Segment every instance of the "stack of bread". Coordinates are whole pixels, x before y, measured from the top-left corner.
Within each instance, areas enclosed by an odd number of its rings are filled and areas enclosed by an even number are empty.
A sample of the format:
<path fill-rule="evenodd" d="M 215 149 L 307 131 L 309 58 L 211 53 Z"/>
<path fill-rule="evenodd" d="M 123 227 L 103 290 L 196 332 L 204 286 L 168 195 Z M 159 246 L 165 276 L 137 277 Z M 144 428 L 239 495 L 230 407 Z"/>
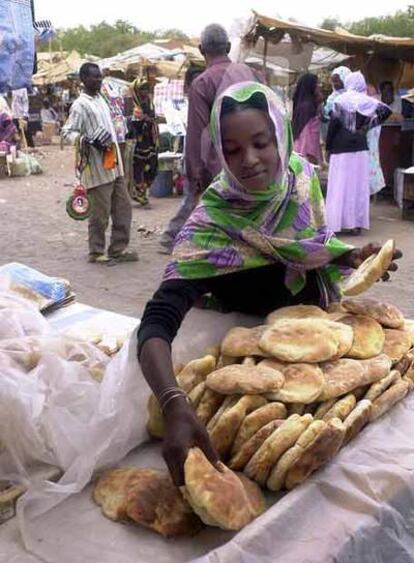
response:
<path fill-rule="evenodd" d="M 212 442 L 224 463 L 233 471 L 242 471 L 261 486 L 272 490 L 291 489 L 301 483 L 313 472 L 333 457 L 345 445 L 357 436 L 364 426 L 380 417 L 414 388 L 414 323 L 406 320 L 395 306 L 369 298 L 345 299 L 327 311 L 311 305 L 301 305 L 279 309 L 267 317 L 265 325 L 253 328 L 234 327 L 226 336 L 217 351 L 178 370 L 177 382 L 188 394 L 197 414 L 208 430 Z M 160 438 L 163 434 L 162 417 L 156 400 L 153 396 L 149 402 L 148 429 L 152 436 Z"/>

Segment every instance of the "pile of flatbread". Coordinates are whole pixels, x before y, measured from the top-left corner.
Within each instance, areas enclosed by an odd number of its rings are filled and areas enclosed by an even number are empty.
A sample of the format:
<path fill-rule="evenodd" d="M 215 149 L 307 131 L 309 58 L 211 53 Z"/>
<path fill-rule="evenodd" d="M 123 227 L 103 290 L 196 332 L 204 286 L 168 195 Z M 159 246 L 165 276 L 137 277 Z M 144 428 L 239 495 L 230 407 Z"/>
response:
<path fill-rule="evenodd" d="M 225 464 L 234 471 L 242 471 L 261 486 L 272 490 L 291 489 L 304 481 L 309 475 L 328 461 L 345 445 L 357 436 L 364 426 L 380 417 L 414 388 L 414 322 L 406 320 L 395 306 L 369 298 L 347 299 L 326 311 L 314 306 L 302 305 L 282 308 L 269 315 L 265 325 L 253 328 L 236 327 L 230 330 L 217 350 L 178 369 L 176 375 L 178 384 L 188 394 L 199 418 L 206 426 L 213 444 Z M 162 438 L 163 422 L 156 398 L 150 397 L 148 430 L 153 437 Z"/>

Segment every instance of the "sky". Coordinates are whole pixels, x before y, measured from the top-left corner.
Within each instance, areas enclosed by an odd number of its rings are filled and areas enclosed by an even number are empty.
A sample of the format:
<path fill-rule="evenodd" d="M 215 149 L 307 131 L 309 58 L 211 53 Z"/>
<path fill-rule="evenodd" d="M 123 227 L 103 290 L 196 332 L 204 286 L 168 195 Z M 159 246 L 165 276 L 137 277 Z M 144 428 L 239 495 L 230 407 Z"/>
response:
<path fill-rule="evenodd" d="M 235 19 L 249 14 L 251 9 L 268 16 L 278 16 L 284 18 L 294 18 L 308 25 L 317 25 L 327 17 L 336 17 L 345 22 L 354 21 L 367 17 L 391 14 L 400 9 L 406 9 L 413 0 L 348 0 L 344 2 L 336 3 L 325 0 L 291 0 L 287 1 L 267 0 L 153 0 L 148 1 L 142 0 L 133 1 L 129 0 L 102 1 L 92 0 L 71 0 L 67 2 L 52 0 L 35 0 L 36 19 L 50 19 L 55 27 L 71 27 L 81 24 L 86 26 L 104 21 L 111 23 L 119 19 L 127 20 L 141 29 L 146 30 L 177 28 L 193 36 L 197 36 L 205 25 L 215 22 L 220 23 L 228 28 Z"/>

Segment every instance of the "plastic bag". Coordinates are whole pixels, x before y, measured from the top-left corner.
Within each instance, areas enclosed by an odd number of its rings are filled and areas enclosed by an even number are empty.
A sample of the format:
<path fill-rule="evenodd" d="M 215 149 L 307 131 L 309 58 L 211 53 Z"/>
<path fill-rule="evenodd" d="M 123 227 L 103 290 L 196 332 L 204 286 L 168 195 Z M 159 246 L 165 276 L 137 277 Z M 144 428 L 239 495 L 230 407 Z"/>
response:
<path fill-rule="evenodd" d="M 0 267 L 0 288 L 10 292 L 15 293 L 36 305 L 39 310 L 42 310 L 54 303 L 57 303 L 64 300 L 70 292 L 70 283 L 66 280 L 59 278 L 48 276 L 38 271 L 23 264 L 17 263 L 8 263 Z"/>

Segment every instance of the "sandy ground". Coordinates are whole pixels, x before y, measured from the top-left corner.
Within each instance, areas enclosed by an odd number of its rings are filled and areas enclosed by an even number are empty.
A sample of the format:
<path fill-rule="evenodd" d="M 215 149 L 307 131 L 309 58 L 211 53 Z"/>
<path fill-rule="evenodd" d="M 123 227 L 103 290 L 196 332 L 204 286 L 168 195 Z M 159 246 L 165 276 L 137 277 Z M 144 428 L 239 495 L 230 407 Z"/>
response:
<path fill-rule="evenodd" d="M 36 177 L 5 179 L 0 180 L 0 233 L 2 247 L 0 263 L 17 261 L 36 268 L 50 275 L 62 276 L 70 280 L 80 302 L 134 316 L 140 316 L 146 303 L 157 287 L 168 257 L 159 253 L 159 235 L 179 204 L 179 198 L 152 199 L 152 209 L 146 210 L 134 206 L 131 240 L 131 248 L 139 251 L 140 259 L 138 263 L 118 265 L 111 267 L 87 263 L 87 224 L 69 219 L 65 211 L 65 202 L 70 193 L 74 178 L 72 149 L 68 147 L 61 151 L 59 147 L 41 147 L 39 157 L 46 173 Z M 372 292 L 400 306 L 407 316 L 414 316 L 414 247 L 413 242 L 414 226 L 412 222 L 401 221 L 399 209 L 389 203 L 380 202 L 372 204 L 372 230 L 361 237 L 346 239 L 356 245 L 370 240 L 383 241 L 393 236 L 404 253 L 399 272 L 387 283 L 378 283 Z"/>

